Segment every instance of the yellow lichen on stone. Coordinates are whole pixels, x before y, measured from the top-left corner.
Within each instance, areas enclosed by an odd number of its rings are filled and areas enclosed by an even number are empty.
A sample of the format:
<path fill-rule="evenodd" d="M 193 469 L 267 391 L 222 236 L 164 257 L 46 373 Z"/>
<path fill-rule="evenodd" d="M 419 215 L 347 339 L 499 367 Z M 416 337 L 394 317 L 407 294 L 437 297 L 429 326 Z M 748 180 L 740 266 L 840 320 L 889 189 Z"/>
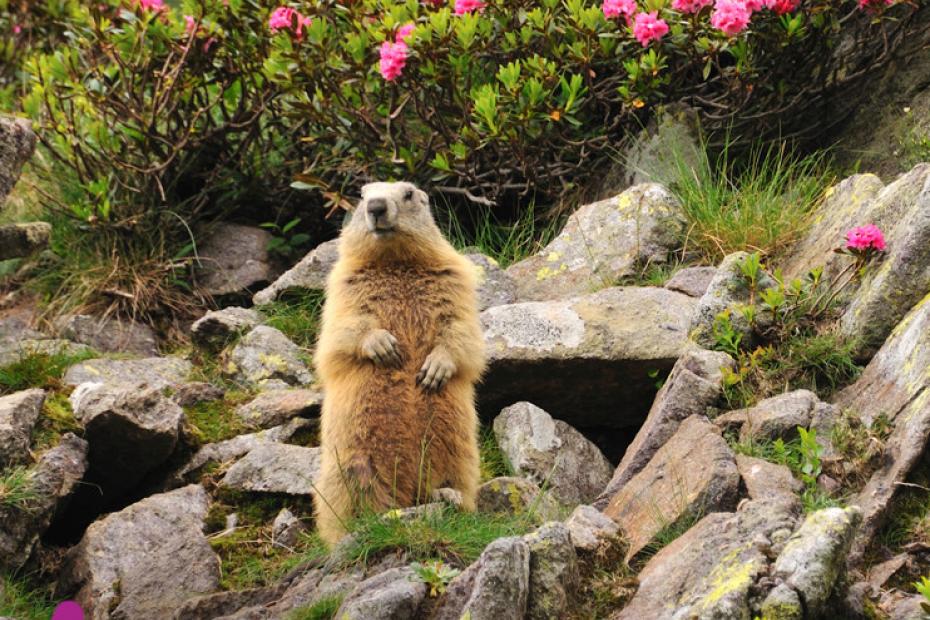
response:
<path fill-rule="evenodd" d="M 546 261 L 551 262 L 557 262 L 561 257 L 561 253 L 556 251 L 553 251 L 548 254 Z"/>
<path fill-rule="evenodd" d="M 478 264 L 473 264 L 474 268 L 477 279 L 479 284 L 483 284 L 486 279 L 486 271 L 482 265 Z"/>
<path fill-rule="evenodd" d="M 755 561 L 744 562 L 739 560 L 740 553 L 750 549 L 751 545 L 747 544 L 736 549 L 725 556 L 712 570 L 708 579 L 710 583 L 711 589 L 701 600 L 700 605 L 701 609 L 707 609 L 727 595 L 734 592 L 747 591 L 751 584 L 753 576 L 757 571 L 758 567 Z"/>
<path fill-rule="evenodd" d="M 633 205 L 633 201 L 629 194 L 625 192 L 618 197 L 618 210 L 623 211 L 627 210 Z"/>
<path fill-rule="evenodd" d="M 539 270 L 536 275 L 537 281 L 541 281 L 550 278 L 559 274 L 567 270 L 568 266 L 563 262 L 557 269 L 553 269 L 549 267 L 544 267 Z"/>
<path fill-rule="evenodd" d="M 269 367 L 281 372 L 287 371 L 287 363 L 280 355 L 274 354 L 270 354 L 260 353 L 259 358 L 263 366 Z"/>

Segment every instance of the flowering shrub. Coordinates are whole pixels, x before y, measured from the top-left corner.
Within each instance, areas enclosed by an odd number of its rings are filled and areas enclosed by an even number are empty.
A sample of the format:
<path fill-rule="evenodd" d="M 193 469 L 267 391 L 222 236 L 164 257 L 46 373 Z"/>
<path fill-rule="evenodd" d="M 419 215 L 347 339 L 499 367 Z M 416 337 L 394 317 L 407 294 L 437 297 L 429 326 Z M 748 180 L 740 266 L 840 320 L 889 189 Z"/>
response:
<path fill-rule="evenodd" d="M 851 252 L 868 256 L 871 254 L 884 251 L 886 246 L 882 231 L 874 224 L 851 228 L 846 234 L 846 249 Z"/>

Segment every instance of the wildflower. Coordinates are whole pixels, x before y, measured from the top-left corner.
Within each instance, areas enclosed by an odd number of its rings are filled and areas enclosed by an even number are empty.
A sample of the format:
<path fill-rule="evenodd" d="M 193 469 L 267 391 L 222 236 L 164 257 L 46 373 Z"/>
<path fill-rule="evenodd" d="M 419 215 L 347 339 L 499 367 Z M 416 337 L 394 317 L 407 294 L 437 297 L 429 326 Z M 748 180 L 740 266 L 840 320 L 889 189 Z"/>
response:
<path fill-rule="evenodd" d="M 412 23 L 408 23 L 401 27 L 397 32 L 395 36 L 395 42 L 400 43 L 406 41 L 415 29 L 415 25 Z"/>
<path fill-rule="evenodd" d="M 312 19 L 304 16 L 294 9 L 287 7 L 279 7 L 272 12 L 268 22 L 270 30 L 274 33 L 286 29 L 293 30 L 298 40 L 302 38 L 302 31 L 304 26 L 308 26 L 312 23 Z"/>
<path fill-rule="evenodd" d="M 854 251 L 867 252 L 876 251 L 880 252 L 885 250 L 886 246 L 885 240 L 882 232 L 875 224 L 864 225 L 866 226 L 855 227 L 846 232 L 846 236 L 847 240 L 846 245 L 846 249 Z"/>
<path fill-rule="evenodd" d="M 604 0 L 602 8 L 605 18 L 612 19 L 622 15 L 628 20 L 637 10 L 637 5 L 635 0 Z"/>
<path fill-rule="evenodd" d="M 185 32 L 189 35 L 194 32 L 197 28 L 196 20 L 190 15 L 184 15 L 184 19 L 186 23 Z"/>
<path fill-rule="evenodd" d="M 454 9 L 454 13 L 457 15 L 461 15 L 475 11 L 481 11 L 485 8 L 486 4 L 483 0 L 455 0 Z"/>
<path fill-rule="evenodd" d="M 668 33 L 669 29 L 667 22 L 659 18 L 657 10 L 649 13 L 641 12 L 636 14 L 633 27 L 633 32 L 635 37 L 643 47 L 647 47 L 651 41 L 658 40 Z"/>
<path fill-rule="evenodd" d="M 14 34 L 18 34 L 21 33 L 22 29 L 21 25 L 17 24 L 14 24 L 12 29 Z"/>
<path fill-rule="evenodd" d="M 889 6 L 894 4 L 895 0 L 859 0 L 858 5 L 861 10 L 877 11 L 883 6 Z"/>
<path fill-rule="evenodd" d="M 744 30 L 748 25 L 750 20 L 751 12 L 743 3 L 736 0 L 716 0 L 715 7 L 711 17 L 711 22 L 713 26 L 728 36 L 735 36 Z"/>
<path fill-rule="evenodd" d="M 778 15 L 782 15 L 788 13 L 793 12 L 799 7 L 800 0 L 765 0 L 767 7 Z"/>
<path fill-rule="evenodd" d="M 144 10 L 150 10 L 154 12 L 158 12 L 163 11 L 168 9 L 164 4 L 164 0 L 137 0 L 140 8 Z"/>
<path fill-rule="evenodd" d="M 743 4 L 747 10 L 751 13 L 761 11 L 765 6 L 765 0 L 744 0 Z"/>
<path fill-rule="evenodd" d="M 682 13 L 693 14 L 700 12 L 703 8 L 712 4 L 714 0 L 673 0 L 671 5 L 673 9 Z"/>
<path fill-rule="evenodd" d="M 382 43 L 380 50 L 380 72 L 383 78 L 388 81 L 392 81 L 400 76 L 406 63 L 408 47 L 405 42 L 393 42 L 386 41 Z"/>

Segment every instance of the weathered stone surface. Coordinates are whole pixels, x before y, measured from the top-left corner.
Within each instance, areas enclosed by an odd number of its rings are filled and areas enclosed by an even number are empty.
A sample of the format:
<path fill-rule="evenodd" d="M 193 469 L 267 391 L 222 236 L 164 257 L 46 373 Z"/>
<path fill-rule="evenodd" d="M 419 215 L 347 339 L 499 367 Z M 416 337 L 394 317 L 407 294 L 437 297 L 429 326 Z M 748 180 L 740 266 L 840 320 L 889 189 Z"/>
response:
<path fill-rule="evenodd" d="M 859 558 L 883 524 L 890 504 L 899 489 L 899 483 L 904 482 L 925 453 L 930 439 L 930 374 L 926 373 L 930 365 L 930 296 L 926 296 L 894 330 L 889 338 L 865 369 L 857 382 L 844 390 L 837 396 L 835 404 L 857 416 L 868 426 L 879 416 L 884 415 L 894 428 L 886 441 L 881 465 L 852 503 L 861 507 L 863 512 L 863 521 L 853 548 L 854 555 Z"/>
<path fill-rule="evenodd" d="M 493 259 L 480 253 L 469 253 L 464 255 L 473 263 L 478 274 L 479 287 L 478 292 L 479 310 L 484 310 L 491 307 L 509 304 L 517 302 L 517 285 L 513 278 Z"/>
<path fill-rule="evenodd" d="M 530 550 L 525 541 L 518 537 L 499 538 L 486 547 L 479 559 L 454 579 L 447 588 L 446 594 L 434 611 L 433 620 L 459 620 L 465 616 L 473 620 L 524 620 L 526 613 L 530 579 Z"/>
<path fill-rule="evenodd" d="M 283 493 L 298 495 L 310 495 L 314 493 L 314 485 L 319 474 L 320 449 L 277 443 L 263 443 L 253 449 L 229 469 L 222 481 L 222 485 L 233 489 L 256 492 Z"/>
<path fill-rule="evenodd" d="M 228 307 L 220 310 L 210 311 L 192 324 L 191 329 L 191 336 L 194 343 L 200 346 L 210 349 L 218 349 L 224 346 L 237 335 L 248 331 L 260 324 L 264 318 L 262 314 L 255 310 L 241 307 Z"/>
<path fill-rule="evenodd" d="M 6 366 L 17 362 L 32 355 L 57 355 L 76 356 L 88 353 L 89 347 L 66 340 L 43 338 L 12 339 L 0 341 L 0 366 Z"/>
<path fill-rule="evenodd" d="M 44 222 L 32 222 L 30 223 L 17 223 L 0 225 L 0 260 L 25 257 L 47 247 L 51 233 L 51 226 Z M 0 203 L 2 203 L 2 196 L 0 196 Z"/>
<path fill-rule="evenodd" d="M 162 389 L 168 387 L 175 387 L 185 383 L 192 368 L 191 362 L 175 357 L 152 357 L 137 359 L 108 359 L 104 358 L 87 360 L 69 368 L 64 377 L 64 383 L 73 386 L 88 382 L 112 385 L 137 385 L 143 383 L 154 389 Z"/>
<path fill-rule="evenodd" d="M 918 594 L 910 595 L 900 592 L 895 592 L 890 595 L 883 597 L 881 607 L 887 613 L 889 620 L 926 620 L 927 615 L 922 606 L 926 601 L 924 597 Z"/>
<path fill-rule="evenodd" d="M 251 426 L 261 428 L 268 428 L 282 424 L 295 417 L 318 417 L 324 396 L 321 392 L 309 389 L 288 389 L 286 390 L 271 390 L 261 393 L 254 399 L 236 409 L 236 414 L 242 421 Z"/>
<path fill-rule="evenodd" d="M 846 557 L 861 516 L 857 507 L 845 508 L 827 508 L 810 514 L 798 530 L 790 538 L 774 563 L 774 575 L 777 580 L 788 585 L 799 595 L 806 613 L 811 617 L 818 617 L 827 610 L 826 605 L 838 578 L 845 570 Z"/>
<path fill-rule="evenodd" d="M 158 354 L 155 332 L 151 327 L 131 321 L 124 321 L 113 318 L 102 318 L 85 315 L 68 315 L 56 322 L 56 327 L 63 338 L 85 344 L 97 351 L 127 353 L 146 356 L 154 356 Z"/>
<path fill-rule="evenodd" d="M 555 420 L 547 413 L 529 402 L 520 402 L 504 409 L 494 420 L 493 427 L 498 444 L 517 475 L 527 477 L 541 486 L 546 485 L 558 501 L 565 504 L 576 504 L 591 501 L 604 487 L 610 479 L 611 465 L 597 447 L 572 427 L 560 420 Z"/>
<path fill-rule="evenodd" d="M 604 541 L 616 536 L 620 530 L 620 526 L 593 506 L 587 505 L 581 505 L 576 507 L 565 523 L 575 549 L 579 551 L 591 552 L 597 549 Z"/>
<path fill-rule="evenodd" d="M 750 303 L 750 285 L 739 267 L 751 256 L 746 252 L 736 252 L 725 257 L 718 267 L 715 275 L 694 311 L 690 329 L 692 337 L 702 346 L 710 348 L 714 345 L 713 327 L 716 317 L 725 311 L 729 311 L 730 322 L 734 330 L 743 335 L 744 342 L 748 342 L 752 335 L 752 329 L 745 317 L 737 309 Z M 775 281 L 767 274 L 761 273 L 756 289 L 760 291 L 775 285 Z"/>
<path fill-rule="evenodd" d="M 670 370 L 677 359 L 692 345 L 687 336 L 689 322 L 696 300 L 682 294 L 659 288 L 617 287 L 574 299 L 549 302 L 529 302 L 491 308 L 481 313 L 490 368 L 479 393 L 481 411 L 497 411 L 517 401 L 532 402 L 552 415 L 577 427 L 592 425 L 623 427 L 639 424 L 655 395 L 655 381 L 649 372 Z"/>
<path fill-rule="evenodd" d="M 683 293 L 691 297 L 701 298 L 706 292 L 717 273 L 717 268 L 710 266 L 686 267 L 678 271 L 665 283 L 664 287 L 671 290 Z"/>
<path fill-rule="evenodd" d="M 273 236 L 267 231 L 259 228 L 235 224 L 221 223 L 214 228 L 199 249 L 199 262 L 201 266 L 199 281 L 200 286 L 206 293 L 216 296 L 246 293 L 251 290 L 255 290 L 274 280 L 277 273 L 269 256 L 268 246 Z"/>
<path fill-rule="evenodd" d="M 683 420 L 693 415 L 703 415 L 718 399 L 722 392 L 723 368 L 733 369 L 735 362 L 725 353 L 696 348 L 686 352 L 677 362 L 655 399 L 644 423 L 627 449 L 611 480 L 593 504 L 602 510 L 614 494 L 636 474 L 643 469 L 655 454 L 674 434 Z"/>
<path fill-rule="evenodd" d="M 586 294 L 598 289 L 616 284 L 623 277 L 633 275 L 643 264 L 666 263 L 670 252 L 679 246 L 684 230 L 684 223 L 678 203 L 666 189 L 656 184 L 642 184 L 633 187 L 615 197 L 583 206 L 571 215 L 561 233 L 547 246 L 535 255 L 508 267 L 507 272 L 517 285 L 520 301 L 538 301 L 558 299 Z"/>
<path fill-rule="evenodd" d="M 251 330 L 236 346 L 231 353 L 225 371 L 237 380 L 249 384 L 270 387 L 288 385 L 303 385 L 311 383 L 314 378 L 300 357 L 300 348 L 278 330 L 268 326 L 260 325 Z"/>
<path fill-rule="evenodd" d="M 682 422 L 674 436 L 658 450 L 647 466 L 629 480 L 611 499 L 603 512 L 618 523 L 630 542 L 627 559 L 632 558 L 650 543 L 662 530 L 679 522 L 708 512 L 733 508 L 737 500 L 740 480 L 732 451 L 714 426 L 702 416 L 692 416 Z"/>
<path fill-rule="evenodd" d="M 811 423 L 812 415 L 819 401 L 815 394 L 807 390 L 798 390 L 771 397 L 760 402 L 752 408 L 732 411 L 719 416 L 715 421 L 721 428 L 740 429 L 740 440 L 745 441 L 773 440 L 781 438 L 787 441 L 798 436 L 797 426 L 807 428 Z"/>
<path fill-rule="evenodd" d="M 284 273 L 268 287 L 255 294 L 252 299 L 253 303 L 257 306 L 265 305 L 275 300 L 283 294 L 302 290 L 321 291 L 325 288 L 326 279 L 338 259 L 338 238 L 321 244 L 312 250 L 299 262 L 293 267 Z"/>
<path fill-rule="evenodd" d="M 639 134 L 632 145 L 626 150 L 624 163 L 629 175 L 629 185 L 647 182 L 674 183 L 683 171 L 689 171 L 698 167 L 705 156 L 700 142 L 699 118 L 695 109 L 683 104 L 679 103 L 669 105 L 658 111 L 647 127 Z"/>
<path fill-rule="evenodd" d="M 419 607 L 426 595 L 426 584 L 416 578 L 414 571 L 409 567 L 390 569 L 363 581 L 343 602 L 334 617 L 349 620 L 368 620 L 372 619 L 397 620 L 406 620 L 415 617 Z"/>
<path fill-rule="evenodd" d="M 149 472 L 166 461 L 178 441 L 184 411 L 160 390 L 144 386 L 85 384 L 70 395 L 75 417 L 85 426 L 85 437 L 90 445 L 87 481 L 100 487 L 96 492 L 98 498 L 101 490 L 105 499 L 109 500 L 129 490 Z"/>
<path fill-rule="evenodd" d="M 805 616 L 804 611 L 804 607 L 797 592 L 786 584 L 782 583 L 771 590 L 762 603 L 760 610 L 763 618 L 770 618 L 773 620 L 802 620 Z"/>
<path fill-rule="evenodd" d="M 261 606 L 272 603 L 280 597 L 285 588 L 280 583 L 274 586 L 248 589 L 217 592 L 193 597 L 184 602 L 175 612 L 172 620 L 211 620 L 228 616 L 246 608 L 260 609 L 265 610 Z"/>
<path fill-rule="evenodd" d="M 223 398 L 225 394 L 224 389 L 209 383 L 203 382 L 192 382 L 185 383 L 177 387 L 172 395 L 173 400 L 182 407 L 189 407 L 199 403 L 218 400 Z"/>
<path fill-rule="evenodd" d="M 757 581 L 768 573 L 769 556 L 792 532 L 796 519 L 794 508 L 776 499 L 744 502 L 736 513 L 714 513 L 706 516 L 684 534 L 659 551 L 639 573 L 639 588 L 635 596 L 623 610 L 611 616 L 612 620 L 679 620 L 685 618 L 752 618 L 751 601 Z"/>
<path fill-rule="evenodd" d="M 8 195 L 15 185 L 19 178 L 24 165 L 33 155 L 36 145 L 37 139 L 35 134 L 32 130 L 30 121 L 26 119 L 7 116 L 0 116 L 0 207 L 2 207 Z M 0 247 L 4 247 L 1 242 Z"/>
<path fill-rule="evenodd" d="M 70 433 L 65 433 L 58 444 L 43 454 L 36 465 L 28 470 L 30 499 L 25 505 L 16 505 L 0 502 L 0 570 L 14 572 L 23 566 L 28 559 L 39 537 L 48 527 L 56 511 L 66 502 L 74 487 L 83 476 L 87 466 L 87 442 Z"/>
<path fill-rule="evenodd" d="M 534 532 L 523 537 L 530 550 L 530 576 L 526 620 L 560 620 L 565 617 L 579 583 L 579 575 L 575 551 L 568 528 L 563 523 L 551 522 L 543 525 Z"/>
<path fill-rule="evenodd" d="M 273 546 L 277 546 L 287 548 L 292 548 L 298 540 L 301 533 L 308 529 L 288 508 L 283 508 L 276 516 L 272 524 L 272 534 Z"/>
<path fill-rule="evenodd" d="M 801 482 L 795 478 L 787 467 L 761 459 L 740 454 L 736 454 L 737 467 L 751 499 L 762 499 L 774 497 L 782 497 L 789 501 L 798 501 L 797 495 L 804 489 Z"/>
<path fill-rule="evenodd" d="M 92 524 L 78 545 L 68 553 L 59 583 L 58 592 L 63 598 L 72 595 L 90 617 L 122 620 L 169 617 L 187 599 L 219 589 L 220 564 L 202 531 L 202 521 L 208 512 L 209 498 L 201 486 L 193 485 L 171 492 L 152 496 Z"/>
<path fill-rule="evenodd" d="M 40 416 L 45 400 L 46 394 L 44 390 L 38 389 L 31 389 L 0 397 L 0 470 L 4 467 L 23 463 L 30 460 L 29 451 L 32 431 Z"/>
<path fill-rule="evenodd" d="M 477 510 L 481 512 L 497 513 L 521 514 L 531 511 L 543 519 L 554 518 L 558 512 L 558 505 L 548 492 L 541 492 L 536 484 L 524 478 L 514 477 L 498 477 L 486 482 L 479 487 L 476 500 Z"/>

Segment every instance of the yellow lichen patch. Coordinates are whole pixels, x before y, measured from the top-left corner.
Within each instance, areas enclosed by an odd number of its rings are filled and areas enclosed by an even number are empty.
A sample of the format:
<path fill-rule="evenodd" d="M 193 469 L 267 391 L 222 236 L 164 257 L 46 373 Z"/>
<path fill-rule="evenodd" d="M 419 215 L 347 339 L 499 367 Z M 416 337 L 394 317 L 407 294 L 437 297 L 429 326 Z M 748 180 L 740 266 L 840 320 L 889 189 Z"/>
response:
<path fill-rule="evenodd" d="M 474 266 L 475 273 L 479 284 L 485 283 L 486 278 L 486 271 L 482 265 L 476 264 Z"/>
<path fill-rule="evenodd" d="M 561 253 L 556 251 L 553 251 L 548 254 L 546 261 L 551 262 L 556 262 L 560 259 L 562 255 Z"/>
<path fill-rule="evenodd" d="M 559 274 L 567 270 L 568 268 L 567 264 L 562 263 L 557 269 L 553 269 L 549 267 L 544 267 L 539 270 L 536 275 L 537 281 L 541 281 L 550 278 Z"/>
<path fill-rule="evenodd" d="M 747 591 L 752 583 L 753 577 L 758 571 L 759 567 L 756 561 L 741 561 L 738 556 L 751 548 L 751 544 L 746 544 L 734 550 L 725 556 L 712 570 L 708 579 L 711 589 L 701 600 L 700 605 L 701 609 L 707 609 L 729 594 Z"/>
<path fill-rule="evenodd" d="M 835 186 L 832 186 L 826 189 L 824 193 L 824 198 L 829 198 L 836 190 Z"/>
<path fill-rule="evenodd" d="M 288 367 L 286 360 L 278 354 L 265 354 L 263 353 L 259 355 L 259 359 L 264 366 L 274 369 L 280 372 L 286 371 Z"/>
<path fill-rule="evenodd" d="M 628 193 L 622 193 L 618 198 L 618 210 L 624 211 L 630 208 L 633 204 L 633 200 Z"/>

